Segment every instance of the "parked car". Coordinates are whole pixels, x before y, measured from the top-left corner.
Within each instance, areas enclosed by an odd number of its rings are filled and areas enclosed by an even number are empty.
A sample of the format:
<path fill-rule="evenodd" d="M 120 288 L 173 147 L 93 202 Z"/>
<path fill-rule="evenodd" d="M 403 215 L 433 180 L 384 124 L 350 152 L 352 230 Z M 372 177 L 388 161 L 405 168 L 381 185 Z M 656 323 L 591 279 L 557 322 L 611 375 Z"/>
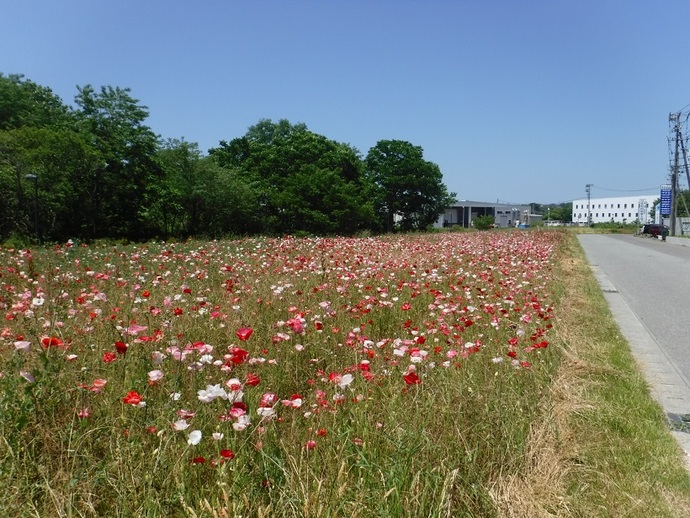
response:
<path fill-rule="evenodd" d="M 645 224 L 641 229 L 640 234 L 648 235 L 650 237 L 654 237 L 663 236 L 664 232 L 668 235 L 669 228 L 667 225 L 657 224 Z"/>

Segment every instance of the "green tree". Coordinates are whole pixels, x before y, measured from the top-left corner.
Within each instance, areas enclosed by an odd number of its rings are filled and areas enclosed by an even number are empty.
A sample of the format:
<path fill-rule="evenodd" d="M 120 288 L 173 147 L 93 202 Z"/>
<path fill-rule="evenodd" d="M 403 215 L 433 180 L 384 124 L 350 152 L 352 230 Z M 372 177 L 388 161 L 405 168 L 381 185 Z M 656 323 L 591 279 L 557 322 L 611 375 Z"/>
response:
<path fill-rule="evenodd" d="M 218 148 L 209 151 L 222 167 L 234 168 L 249 185 L 255 186 L 260 194 L 259 201 L 265 231 L 275 233 L 305 232 L 319 234 L 352 233 L 370 227 L 373 221 L 373 204 L 367 195 L 368 187 L 362 173 L 362 162 L 357 151 L 351 146 L 333 141 L 308 130 L 304 124 L 293 125 L 284 119 L 275 124 L 269 120 L 263 120 L 251 127 L 244 136 L 229 142 L 222 141 Z"/>
<path fill-rule="evenodd" d="M 210 237 L 219 237 L 229 234 L 250 234 L 260 231 L 260 196 L 258 190 L 253 186 L 232 167 L 220 167 L 215 158 L 202 156 L 197 144 L 174 139 L 170 139 L 162 143 L 157 157 L 165 173 L 165 181 L 159 185 L 160 193 L 157 204 L 151 207 L 149 216 L 152 221 L 159 221 L 164 231 L 164 235 L 176 235 L 181 236 L 206 235 Z"/>
<path fill-rule="evenodd" d="M 572 221 L 572 205 L 571 201 L 566 203 L 548 205 L 546 208 L 542 208 L 541 214 L 543 214 L 545 219 L 548 213 L 549 220 L 555 221 L 568 222 Z"/>
<path fill-rule="evenodd" d="M 75 115 L 50 89 L 40 86 L 18 75 L 4 76 L 0 75 L 0 169 L 3 180 L 0 184 L 0 194 L 4 201 L 0 208 L 0 237 L 4 239 L 11 235 L 34 235 L 34 218 L 37 214 L 40 233 L 45 240 L 61 240 L 82 235 L 88 224 L 88 193 L 83 191 L 84 179 L 100 160 L 91 144 L 91 138 L 83 132 L 79 132 Z M 34 206 L 34 186 L 38 188 L 38 211 Z M 36 175 L 36 185 L 26 179 L 26 175 Z"/>
<path fill-rule="evenodd" d="M 484 216 L 478 216 L 472 220 L 473 226 L 478 230 L 487 230 L 493 227 L 496 219 L 492 216 L 486 215 Z"/>
<path fill-rule="evenodd" d="M 369 177 L 375 185 L 374 197 L 377 211 L 380 217 L 383 228 L 387 231 L 392 231 L 396 222 L 402 230 L 422 230 L 432 225 L 443 212 L 445 208 L 454 202 L 455 193 L 449 193 L 443 182 L 442 174 L 437 164 L 424 160 L 422 148 L 405 141 L 395 140 L 381 140 L 371 149 L 366 158 L 366 166 Z"/>
<path fill-rule="evenodd" d="M 149 220 L 159 222 L 161 231 L 164 236 L 174 235 L 181 236 L 190 236 L 198 232 L 202 225 L 201 218 L 203 207 L 207 199 L 207 191 L 209 184 L 200 168 L 201 154 L 197 144 L 175 139 L 168 139 L 160 144 L 158 151 L 158 160 L 164 172 L 164 181 L 158 185 L 159 193 L 156 203 L 149 207 L 146 215 Z"/>
<path fill-rule="evenodd" d="M 213 185 L 209 186 L 208 199 L 201 217 L 203 226 L 202 232 L 212 237 L 219 237 L 227 235 L 249 235 L 258 233 L 263 230 L 262 212 L 263 211 L 261 194 L 257 186 L 246 179 L 238 170 L 231 168 L 222 168 L 213 161 L 206 158 L 203 161 L 204 167 L 212 168 L 213 176 Z"/>
<path fill-rule="evenodd" d="M 71 113 L 68 107 L 48 88 L 40 86 L 29 80 L 25 79 L 23 75 L 14 74 L 7 76 L 0 73 L 0 131 L 5 130 L 17 129 L 23 127 L 52 127 L 69 125 L 71 121 Z"/>
<path fill-rule="evenodd" d="M 89 135 L 95 148 L 100 155 L 100 164 L 85 181 L 85 189 L 90 193 L 94 220 L 92 237 L 114 236 L 141 239 L 149 237 L 156 232 L 146 217 L 147 210 L 157 203 L 160 192 L 157 187 L 162 180 L 163 172 L 157 161 L 157 137 L 144 122 L 148 116 L 147 108 L 140 105 L 138 100 L 131 97 L 129 89 L 102 87 L 99 93 L 90 84 L 79 88 L 75 101 L 79 108 L 77 115 L 81 130 Z"/>
<path fill-rule="evenodd" d="M 51 241 L 63 240 L 83 235 L 89 226 L 88 193 L 81 190 L 83 185 L 82 178 L 94 168 L 98 158 L 92 147 L 77 132 L 56 128 L 40 128 L 27 126 L 9 131 L 0 131 L 0 155 L 3 159 L 9 182 L 3 186 L 4 203 L 0 207 L 0 220 L 4 221 L 2 233 L 5 237 L 11 233 L 33 235 L 35 211 L 34 202 L 34 187 L 38 188 L 38 227 L 43 239 Z M 36 185 L 26 179 L 28 174 L 36 176 Z"/>
<path fill-rule="evenodd" d="M 690 216 L 690 190 L 679 190 L 677 194 L 678 199 L 677 204 L 677 217 L 686 217 Z"/>

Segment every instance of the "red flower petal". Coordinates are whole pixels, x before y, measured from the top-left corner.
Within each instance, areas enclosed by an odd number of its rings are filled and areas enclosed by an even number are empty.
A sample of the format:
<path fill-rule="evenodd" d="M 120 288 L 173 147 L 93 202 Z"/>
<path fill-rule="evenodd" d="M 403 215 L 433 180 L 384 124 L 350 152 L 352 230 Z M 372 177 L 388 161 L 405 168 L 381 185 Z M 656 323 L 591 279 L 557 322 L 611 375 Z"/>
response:
<path fill-rule="evenodd" d="M 403 374 L 403 378 L 406 384 L 409 385 L 417 384 L 421 383 L 421 381 L 417 374 L 415 372 L 411 372 L 404 375 Z"/>
<path fill-rule="evenodd" d="M 256 386 L 260 383 L 260 379 L 259 376 L 251 373 L 248 373 L 246 378 L 245 385 L 252 386 Z"/>
<path fill-rule="evenodd" d="M 239 340 L 244 341 L 248 340 L 252 334 L 254 329 L 246 327 L 244 327 L 237 330 L 236 334 Z"/>
<path fill-rule="evenodd" d="M 137 405 L 141 402 L 143 398 L 142 397 L 137 391 L 131 391 L 127 393 L 127 394 L 123 399 L 124 403 L 133 405 Z"/>
<path fill-rule="evenodd" d="M 226 459 L 230 459 L 234 458 L 235 454 L 229 449 L 222 449 L 224 450 L 220 450 L 220 456 Z"/>

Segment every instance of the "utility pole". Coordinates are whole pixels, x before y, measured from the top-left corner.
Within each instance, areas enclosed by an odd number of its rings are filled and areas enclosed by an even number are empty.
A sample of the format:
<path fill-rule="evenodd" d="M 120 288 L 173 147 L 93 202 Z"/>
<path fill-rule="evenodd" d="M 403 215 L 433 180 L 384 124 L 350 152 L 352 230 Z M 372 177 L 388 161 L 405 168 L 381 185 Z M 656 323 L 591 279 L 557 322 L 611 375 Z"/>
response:
<path fill-rule="evenodd" d="M 678 184 L 679 154 L 679 149 L 681 141 L 680 126 L 680 113 L 671 113 L 669 116 L 669 123 L 674 125 L 672 130 L 675 142 L 674 159 L 671 174 L 671 203 L 670 226 L 670 236 L 676 236 L 676 224 Z"/>
<path fill-rule="evenodd" d="M 672 213 L 670 225 L 670 235 L 676 235 L 678 223 L 677 218 L 679 210 L 678 204 L 682 201 L 684 208 L 684 214 L 687 216 L 690 212 L 688 209 L 686 197 L 681 194 L 680 183 L 681 174 L 680 167 L 684 167 L 686 179 L 690 187 L 690 167 L 688 163 L 688 132 L 687 127 L 690 113 L 681 111 L 676 113 L 669 113 L 669 120 L 670 132 L 669 139 L 669 154 L 673 157 L 670 164 L 671 174 L 671 193 Z M 687 233 L 681 226 L 680 233 L 682 234 Z M 683 161 L 681 166 L 680 162 L 681 156 Z M 673 150 L 671 147 L 671 142 L 673 142 Z"/>
<path fill-rule="evenodd" d="M 591 227 L 591 190 L 592 184 L 586 184 L 587 202 L 587 227 Z"/>

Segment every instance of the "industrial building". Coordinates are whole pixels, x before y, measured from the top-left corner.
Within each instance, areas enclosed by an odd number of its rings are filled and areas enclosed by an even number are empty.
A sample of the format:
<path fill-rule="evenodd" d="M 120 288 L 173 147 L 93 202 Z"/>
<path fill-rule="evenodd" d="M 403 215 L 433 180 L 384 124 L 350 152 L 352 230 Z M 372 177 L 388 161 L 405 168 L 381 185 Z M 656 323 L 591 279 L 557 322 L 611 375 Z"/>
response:
<path fill-rule="evenodd" d="M 634 196 L 597 198 L 573 200 L 572 223 L 576 225 L 587 225 L 588 219 L 592 224 L 612 222 L 623 223 L 634 223 L 645 224 L 654 222 L 655 218 L 649 215 L 655 201 L 659 199 L 659 194 Z"/>
<path fill-rule="evenodd" d="M 435 226 L 440 227 L 461 226 L 467 228 L 473 227 L 472 222 L 475 218 L 482 216 L 490 216 L 494 217 L 495 227 L 513 227 L 523 224 L 527 225 L 534 222 L 535 215 L 531 215 L 530 204 L 507 204 L 459 200 L 445 210 L 444 214 L 440 218 Z"/>

